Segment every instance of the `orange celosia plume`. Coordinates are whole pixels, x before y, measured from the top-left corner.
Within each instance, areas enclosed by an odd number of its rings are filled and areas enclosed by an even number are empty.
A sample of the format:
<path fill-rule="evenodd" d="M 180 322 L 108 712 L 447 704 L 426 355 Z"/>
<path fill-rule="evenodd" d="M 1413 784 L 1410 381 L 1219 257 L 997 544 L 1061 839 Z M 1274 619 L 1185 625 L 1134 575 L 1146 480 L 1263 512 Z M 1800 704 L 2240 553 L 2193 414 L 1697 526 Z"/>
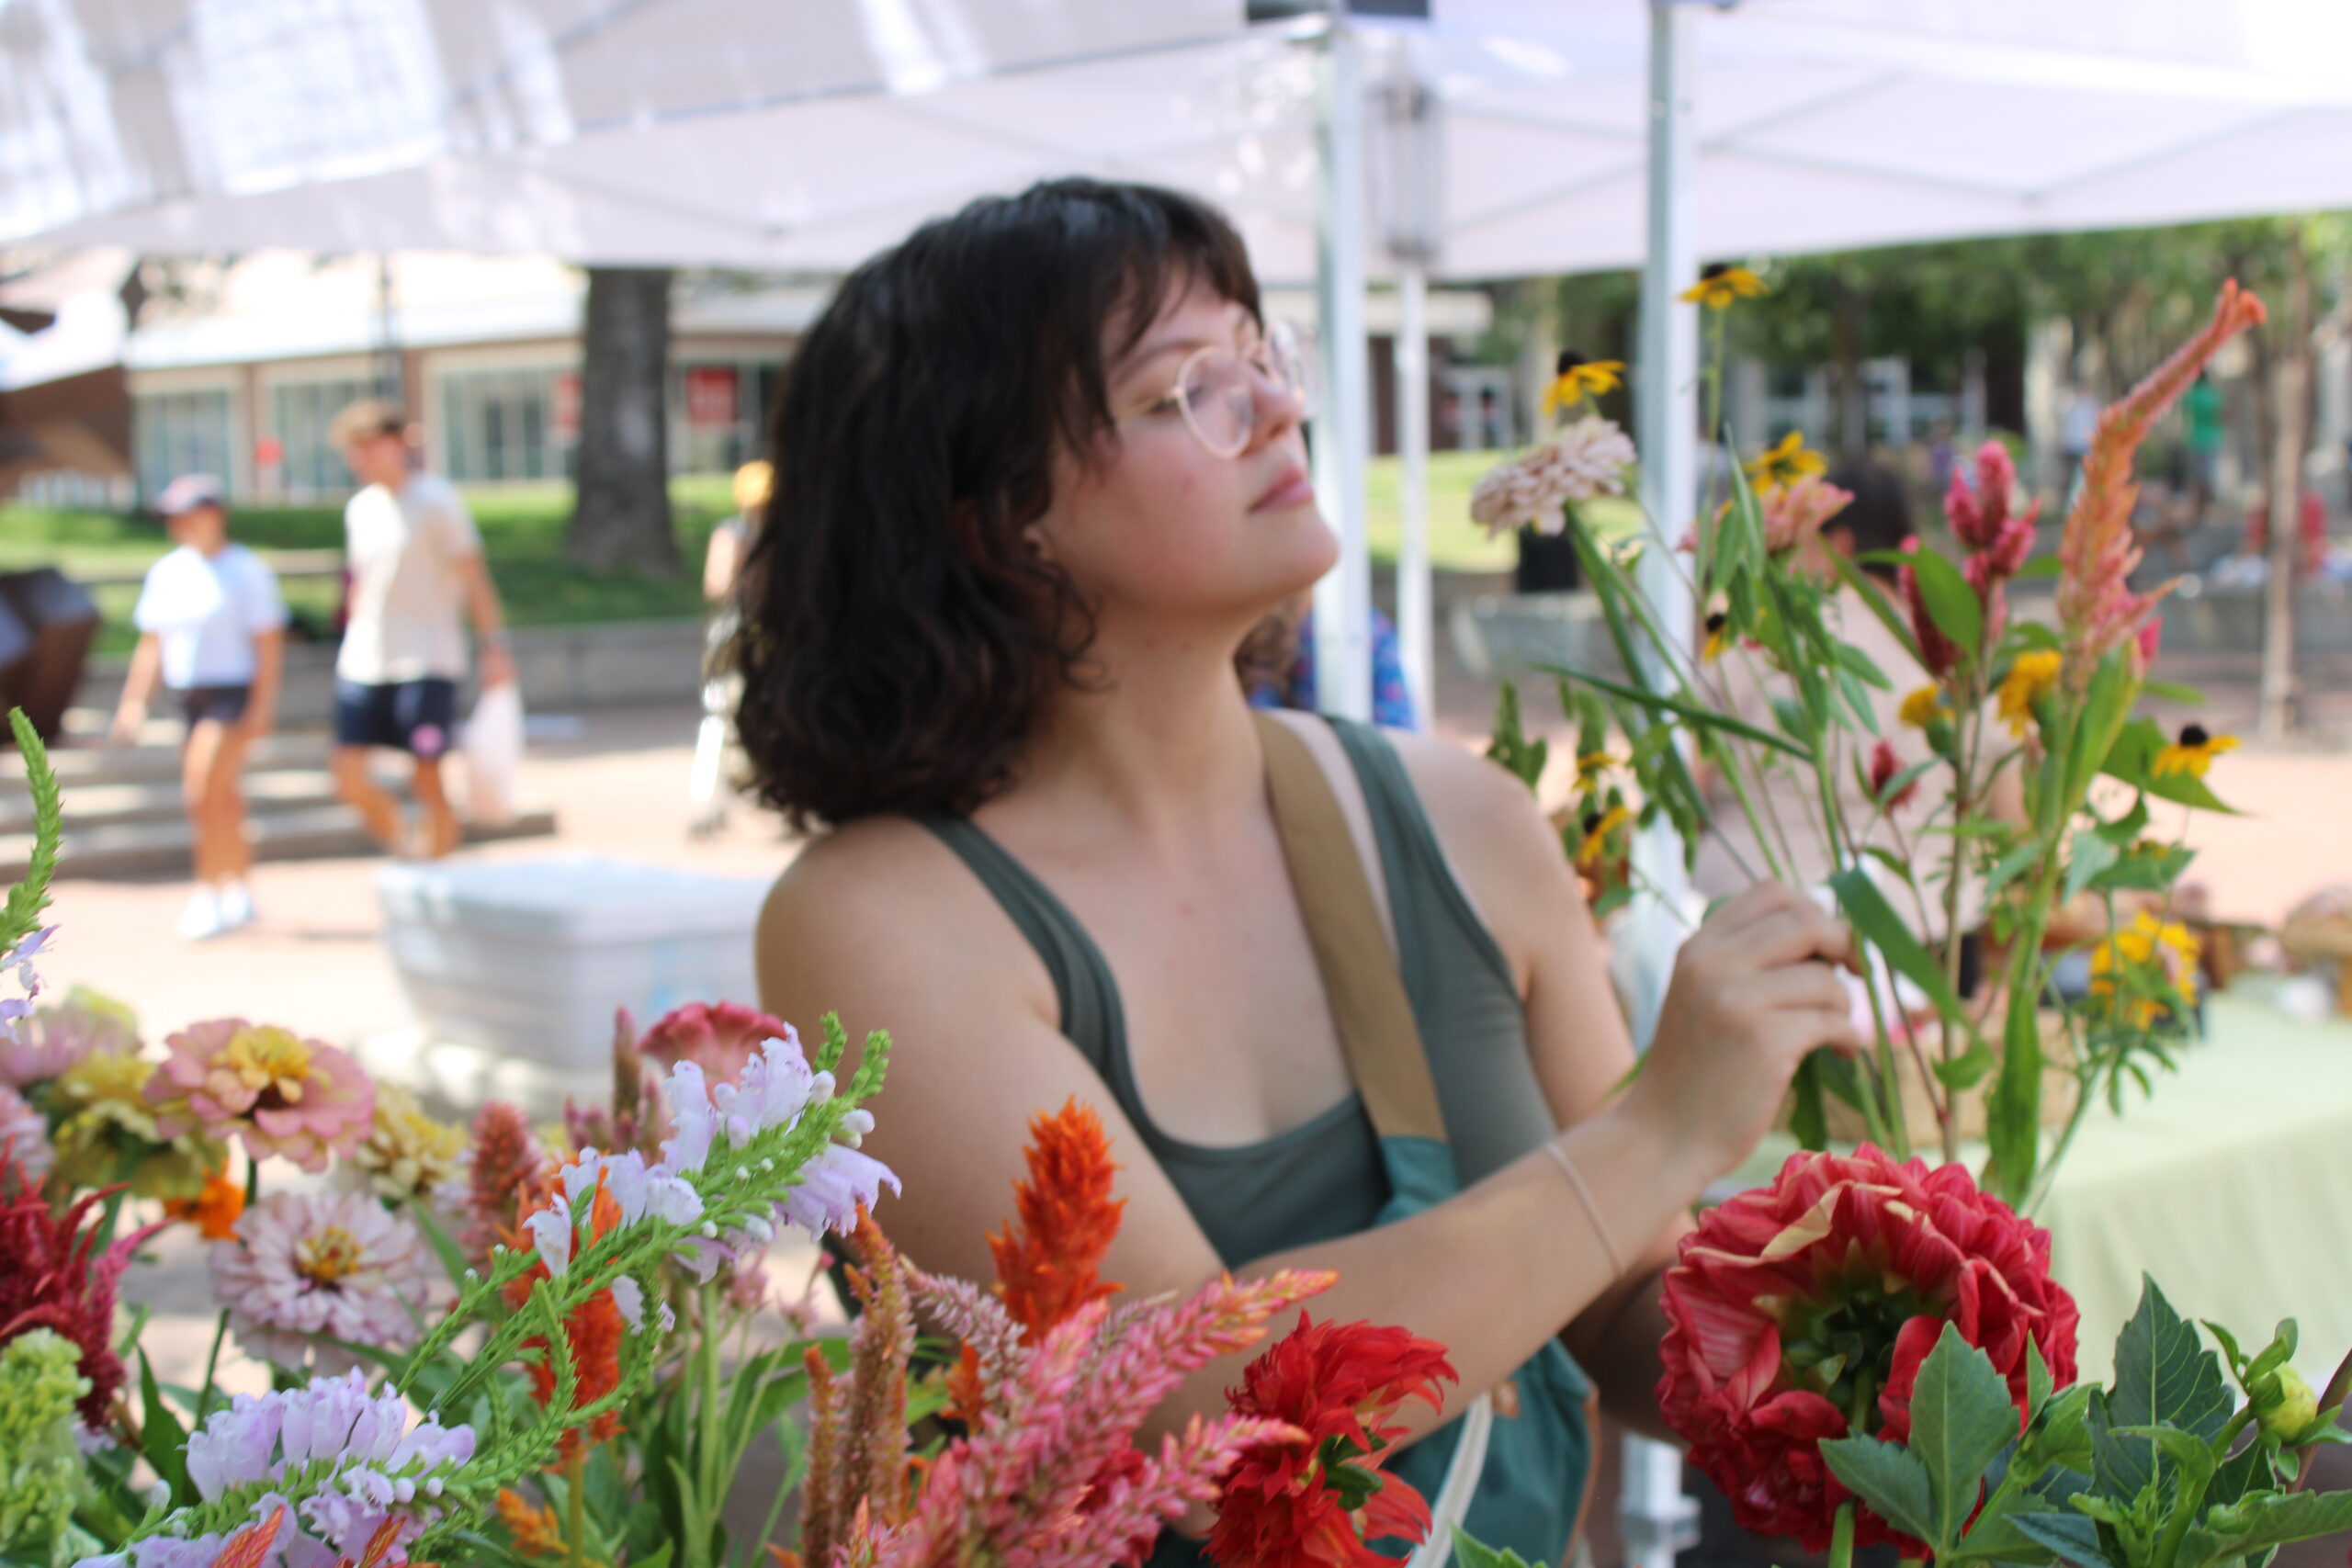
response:
<path fill-rule="evenodd" d="M 2084 458 L 2079 491 L 2064 525 L 2060 547 L 2062 571 L 2057 594 L 2065 655 L 2063 680 L 2068 690 L 2081 692 L 2102 657 L 2134 635 L 2142 620 L 2170 585 L 2145 596 L 2132 593 L 2127 580 L 2140 558 L 2130 523 L 2138 490 L 2132 479 L 2134 454 L 2154 422 L 2187 390 L 2201 368 L 2232 336 L 2267 319 L 2260 299 L 2231 279 L 2223 284 L 2211 321 L 2199 333 L 2099 416 L 2090 450 Z"/>
<path fill-rule="evenodd" d="M 1118 1284 L 1100 1279 L 1099 1268 L 1121 1223 L 1125 1201 L 1112 1198 L 1114 1174 L 1120 1168 L 1111 1158 L 1107 1135 L 1097 1112 L 1073 1097 L 1056 1113 L 1034 1117 L 1025 1155 L 1029 1179 L 1014 1183 L 1018 1221 L 989 1237 L 1004 1307 L 1031 1343 L 1088 1304 L 1116 1292 Z"/>
<path fill-rule="evenodd" d="M 560 1526 L 552 1508 L 544 1505 L 535 1507 L 513 1488 L 503 1488 L 497 1495 L 495 1506 L 500 1522 L 507 1529 L 515 1550 L 526 1558 L 561 1553 L 563 1546 Z"/>
<path fill-rule="evenodd" d="M 627 1325 L 610 1290 L 604 1290 L 576 1307 L 566 1320 L 565 1335 L 577 1380 L 571 1408 L 578 1409 L 609 1394 L 619 1382 L 619 1352 Z M 580 1455 L 582 1441 L 606 1442 L 621 1430 L 618 1410 L 611 1410 L 561 1434 L 560 1454 L 566 1462 Z M 526 1340 L 524 1348 L 541 1352 L 528 1369 L 535 1398 L 543 1407 L 553 1400 L 558 1383 L 554 1359 L 544 1338 Z M 591 1239 L 601 1239 L 620 1222 L 620 1211 L 601 1173 L 589 1206 Z M 537 1282 L 548 1278 L 544 1263 L 535 1263 L 529 1271 L 503 1288 L 508 1305 L 519 1311 Z M 532 1210 L 547 1206 L 543 1198 Z"/>

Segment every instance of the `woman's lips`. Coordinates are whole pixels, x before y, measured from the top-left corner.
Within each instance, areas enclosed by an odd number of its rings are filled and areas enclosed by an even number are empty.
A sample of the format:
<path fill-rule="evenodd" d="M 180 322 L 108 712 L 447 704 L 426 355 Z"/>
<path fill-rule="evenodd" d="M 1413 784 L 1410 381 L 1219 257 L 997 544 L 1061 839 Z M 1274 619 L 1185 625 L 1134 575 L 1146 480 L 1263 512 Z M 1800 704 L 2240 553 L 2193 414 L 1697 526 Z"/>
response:
<path fill-rule="evenodd" d="M 1312 504 L 1315 499 L 1315 491 L 1306 468 L 1295 467 L 1283 471 L 1275 480 L 1251 505 L 1251 512 L 1289 509 Z"/>

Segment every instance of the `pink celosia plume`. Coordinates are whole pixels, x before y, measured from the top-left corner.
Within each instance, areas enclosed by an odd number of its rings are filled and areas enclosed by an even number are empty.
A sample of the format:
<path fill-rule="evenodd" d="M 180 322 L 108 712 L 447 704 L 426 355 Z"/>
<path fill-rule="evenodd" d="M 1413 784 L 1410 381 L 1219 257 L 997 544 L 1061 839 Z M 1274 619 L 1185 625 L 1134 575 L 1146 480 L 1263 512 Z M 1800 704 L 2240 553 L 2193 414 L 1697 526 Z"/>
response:
<path fill-rule="evenodd" d="M 2083 466 L 2079 491 L 2066 520 L 2060 547 L 2061 571 L 2057 597 L 2065 658 L 2062 680 L 2070 690 L 2082 691 L 2102 657 L 2137 634 L 2143 618 L 2170 585 L 2145 595 L 2132 593 L 2127 581 L 2141 558 L 2129 525 L 2138 489 L 2132 481 L 2133 456 L 2154 423 L 2191 384 L 2199 371 L 2232 336 L 2267 319 L 2262 300 L 2232 279 L 2222 286 L 2211 319 L 2200 332 L 2101 415 Z"/>

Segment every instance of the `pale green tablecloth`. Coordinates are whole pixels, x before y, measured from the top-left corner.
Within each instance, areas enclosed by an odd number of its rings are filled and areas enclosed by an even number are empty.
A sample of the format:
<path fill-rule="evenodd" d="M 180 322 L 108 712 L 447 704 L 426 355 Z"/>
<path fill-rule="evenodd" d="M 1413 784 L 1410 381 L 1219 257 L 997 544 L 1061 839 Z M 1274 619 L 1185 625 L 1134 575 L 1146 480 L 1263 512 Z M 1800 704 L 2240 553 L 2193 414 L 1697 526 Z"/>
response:
<path fill-rule="evenodd" d="M 2179 1073 L 2157 1077 L 2151 1099 L 2128 1092 L 2120 1118 L 2100 1102 L 2089 1113 L 2036 1220 L 2052 1231 L 2054 1276 L 2074 1293 L 2081 1310 L 2080 1373 L 2104 1381 L 2110 1371 L 2114 1335 L 2136 1305 L 2143 1272 L 2154 1276 L 2183 1315 L 2220 1322 L 2245 1343 L 2263 1344 L 2279 1318 L 2296 1316 L 2301 1330 L 2296 1366 L 2317 1387 L 2352 1348 L 2352 1024 L 2298 1024 L 2254 997 L 2223 994 L 2208 1001 L 2208 1039 L 2181 1052 Z M 1778 1139 L 1742 1169 L 1744 1178 L 1766 1180 L 1792 1146 Z M 1964 1152 L 1980 1168 L 1981 1148 Z"/>

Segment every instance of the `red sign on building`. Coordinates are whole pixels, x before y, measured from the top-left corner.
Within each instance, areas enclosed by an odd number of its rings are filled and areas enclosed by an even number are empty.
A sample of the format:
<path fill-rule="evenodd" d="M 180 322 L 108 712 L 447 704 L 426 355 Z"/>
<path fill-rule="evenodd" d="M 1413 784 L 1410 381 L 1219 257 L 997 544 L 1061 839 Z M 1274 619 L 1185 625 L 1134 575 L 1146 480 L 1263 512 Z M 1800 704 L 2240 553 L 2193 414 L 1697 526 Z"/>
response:
<path fill-rule="evenodd" d="M 558 371 L 554 378 L 551 415 L 554 431 L 560 438 L 575 438 L 579 434 L 581 416 L 581 376 L 577 370 Z"/>
<path fill-rule="evenodd" d="M 733 367 L 696 367 L 684 371 L 684 395 L 688 424 L 698 427 L 729 427 L 738 422 L 738 374 Z"/>

